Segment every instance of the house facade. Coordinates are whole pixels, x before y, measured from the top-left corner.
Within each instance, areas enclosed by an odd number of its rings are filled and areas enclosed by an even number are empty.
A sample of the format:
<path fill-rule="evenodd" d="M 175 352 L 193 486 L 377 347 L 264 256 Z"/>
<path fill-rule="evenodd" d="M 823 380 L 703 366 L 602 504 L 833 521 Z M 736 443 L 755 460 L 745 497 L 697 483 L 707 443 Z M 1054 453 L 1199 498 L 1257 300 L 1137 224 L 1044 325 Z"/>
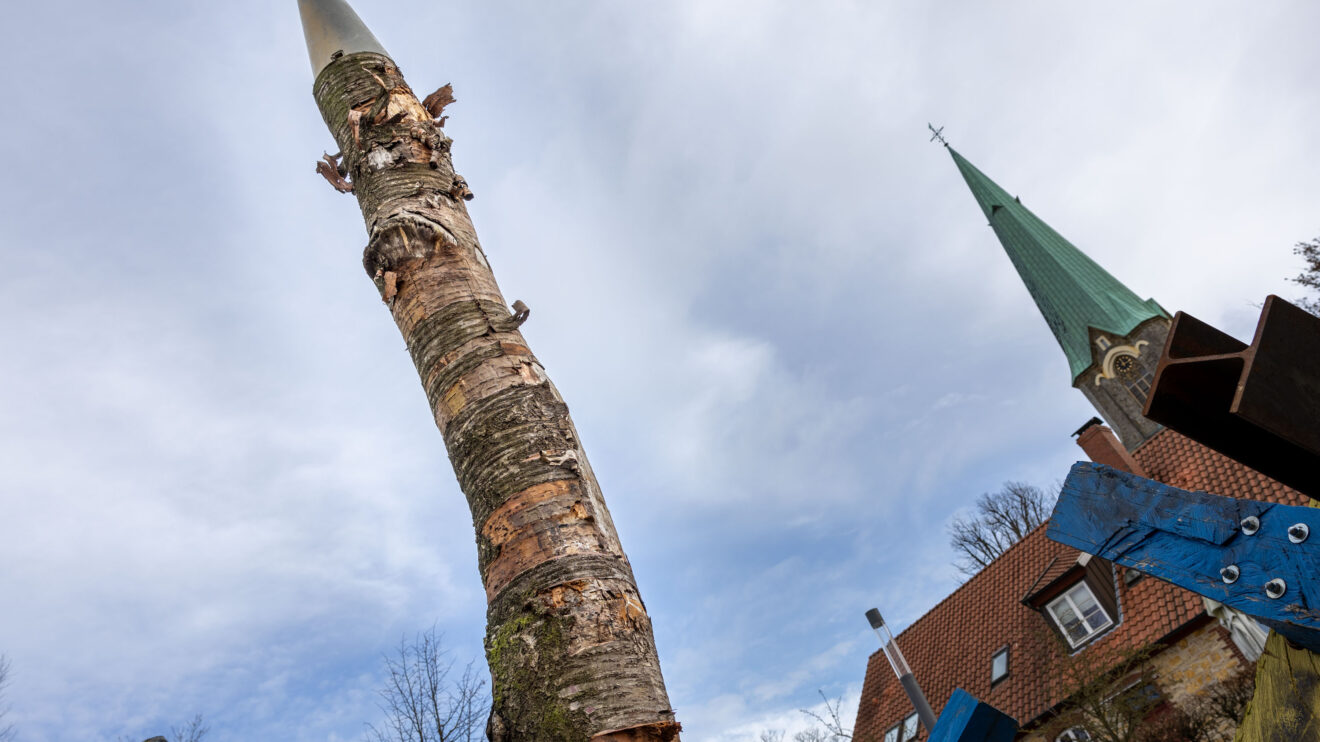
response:
<path fill-rule="evenodd" d="M 1264 631 L 1246 616 L 1193 593 L 1048 540 L 1041 525 L 902 632 L 897 639 L 936 713 L 958 687 L 1017 719 L 1023 729 L 1019 739 L 1035 742 L 1085 742 L 1092 737 L 1070 708 L 1083 682 L 1108 674 L 1141 651 L 1143 692 L 1154 706 L 1183 707 L 1213 684 L 1250 669 L 1263 647 Z M 1170 326 L 1170 315 L 1152 299 L 1142 300 L 952 149 L 953 159 L 1068 360 L 1074 388 L 1082 392 L 1108 424 L 1095 417 L 1074 434 L 1088 458 L 1181 488 L 1294 505 L 1306 504 L 1309 498 L 1140 415 Z M 929 731 L 918 727 L 911 705 L 880 651 L 869 658 L 853 737 L 856 742 L 906 742 L 926 739 Z"/>

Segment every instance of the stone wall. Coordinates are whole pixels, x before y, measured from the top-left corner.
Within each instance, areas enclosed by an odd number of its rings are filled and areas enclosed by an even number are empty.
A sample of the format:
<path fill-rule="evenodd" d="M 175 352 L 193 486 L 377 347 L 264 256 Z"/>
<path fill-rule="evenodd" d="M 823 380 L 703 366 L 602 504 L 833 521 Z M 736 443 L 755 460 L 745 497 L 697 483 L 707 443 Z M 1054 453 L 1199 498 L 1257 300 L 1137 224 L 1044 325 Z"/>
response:
<path fill-rule="evenodd" d="M 1150 665 L 1164 699 L 1177 706 L 1184 707 L 1215 683 L 1227 680 L 1251 666 L 1233 644 L 1228 632 L 1215 621 L 1198 628 L 1152 657 Z M 1047 721 L 1035 728 L 1024 732 L 1018 738 L 1019 742 L 1053 742 L 1063 730 L 1078 723 L 1065 715 Z M 1221 729 L 1221 740 L 1231 740 L 1235 729 Z"/>
<path fill-rule="evenodd" d="M 1250 666 L 1233 644 L 1227 632 L 1216 622 L 1200 628 L 1152 658 L 1157 682 L 1166 698 L 1177 705 L 1183 705 L 1191 698 L 1203 692 L 1208 685 L 1229 679 Z"/>
<path fill-rule="evenodd" d="M 1153 373 L 1157 365 L 1171 326 L 1171 321 L 1162 317 L 1146 321 L 1125 338 L 1092 331 L 1094 363 L 1077 378 L 1074 385 L 1088 400 L 1130 451 L 1162 429 L 1160 425 L 1147 419 L 1141 413 L 1146 399 L 1136 399 L 1119 379 L 1101 378 L 1103 360 L 1107 352 L 1096 344 L 1096 340 L 1101 338 L 1112 347 L 1142 344 L 1137 359 L 1142 370 Z"/>

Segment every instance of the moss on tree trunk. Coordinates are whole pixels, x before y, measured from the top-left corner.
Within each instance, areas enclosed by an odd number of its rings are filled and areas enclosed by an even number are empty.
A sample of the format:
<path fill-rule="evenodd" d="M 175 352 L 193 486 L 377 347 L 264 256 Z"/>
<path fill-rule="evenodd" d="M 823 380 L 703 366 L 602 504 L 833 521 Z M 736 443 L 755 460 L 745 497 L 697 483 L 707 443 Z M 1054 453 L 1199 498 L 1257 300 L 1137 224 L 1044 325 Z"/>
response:
<path fill-rule="evenodd" d="M 363 263 L 405 339 L 475 523 L 481 572 L 488 597 L 487 654 L 492 677 L 493 705 L 488 734 L 494 741 L 673 740 L 679 734 L 663 683 L 649 619 L 602 496 L 563 401 L 518 330 L 522 317 L 513 315 L 501 294 L 464 206 L 467 185 L 453 172 L 449 140 L 405 83 L 395 63 L 381 54 L 359 53 L 340 57 L 319 73 L 313 95 L 342 153 L 342 165 L 361 207 L 369 235 Z"/>

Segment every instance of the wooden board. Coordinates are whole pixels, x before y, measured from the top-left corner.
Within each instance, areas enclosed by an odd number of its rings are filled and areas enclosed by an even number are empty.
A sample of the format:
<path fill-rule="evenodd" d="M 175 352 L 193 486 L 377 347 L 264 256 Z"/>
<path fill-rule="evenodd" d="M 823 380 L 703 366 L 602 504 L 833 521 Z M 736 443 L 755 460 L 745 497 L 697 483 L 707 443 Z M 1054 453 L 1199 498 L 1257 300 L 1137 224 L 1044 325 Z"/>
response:
<path fill-rule="evenodd" d="M 1016 721 L 997 709 L 977 699 L 959 687 L 951 695 L 931 733 L 929 742 L 1010 742 L 1017 736 L 1018 726 Z"/>
<path fill-rule="evenodd" d="M 1320 544 L 1320 510 L 1190 492 L 1099 464 L 1080 462 L 1072 467 L 1046 532 L 1051 539 L 1154 576 L 1226 604 L 1260 620 L 1295 643 L 1320 652 Z M 1311 535 L 1301 543 L 1291 543 L 1288 530 L 1299 523 L 1308 525 Z M 1280 598 L 1269 597 L 1265 585 L 1280 578 L 1286 587 Z M 1260 528 L 1252 535 L 1245 533 L 1242 524 L 1246 518 L 1257 518 Z M 1220 571 L 1233 564 L 1240 571 L 1235 581 L 1226 581 Z"/>

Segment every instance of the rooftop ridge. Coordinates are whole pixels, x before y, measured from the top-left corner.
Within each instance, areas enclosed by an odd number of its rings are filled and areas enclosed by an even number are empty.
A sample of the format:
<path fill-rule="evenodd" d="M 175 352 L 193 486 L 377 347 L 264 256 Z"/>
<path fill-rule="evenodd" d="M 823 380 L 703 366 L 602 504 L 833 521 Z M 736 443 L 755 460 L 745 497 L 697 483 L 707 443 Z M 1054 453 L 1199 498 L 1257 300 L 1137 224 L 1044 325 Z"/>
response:
<path fill-rule="evenodd" d="M 905 634 L 916 626 L 929 615 L 954 598 L 961 592 L 966 589 L 995 565 L 1003 560 L 1032 538 L 1036 533 L 1047 526 L 1049 521 L 1047 519 L 1038 526 L 1026 534 L 983 568 L 922 614 L 895 636 L 896 640 L 901 640 Z M 868 660 L 881 652 L 881 648 L 868 655 Z M 1071 549 L 1073 547 L 1063 547 Z"/>

